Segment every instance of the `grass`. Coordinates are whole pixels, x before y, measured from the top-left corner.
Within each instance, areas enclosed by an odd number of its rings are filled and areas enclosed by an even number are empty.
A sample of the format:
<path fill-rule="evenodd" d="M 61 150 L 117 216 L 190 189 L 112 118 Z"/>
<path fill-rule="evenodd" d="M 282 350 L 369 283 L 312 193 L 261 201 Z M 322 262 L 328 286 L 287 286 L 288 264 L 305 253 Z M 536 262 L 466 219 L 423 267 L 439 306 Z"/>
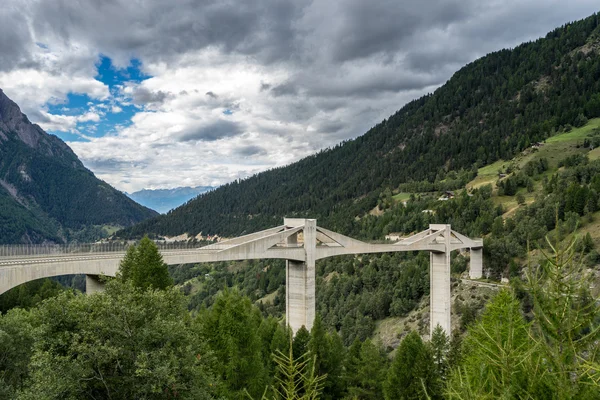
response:
<path fill-rule="evenodd" d="M 109 236 L 111 236 L 124 227 L 121 226 L 115 225 L 102 225 L 100 228 Z"/>
<path fill-rule="evenodd" d="M 591 137 L 594 130 L 600 128 L 600 118 L 591 119 L 585 126 L 579 128 L 575 128 L 568 132 L 558 134 L 547 139 L 544 144 L 538 149 L 529 148 L 517 155 L 511 160 L 500 160 L 478 169 L 478 176 L 473 180 L 467 184 L 467 188 L 472 189 L 488 184 L 494 185 L 498 178 L 498 170 L 505 170 L 508 166 L 523 168 L 528 162 L 544 158 L 548 159 L 549 169 L 546 175 L 553 174 L 558 167 L 559 162 L 565 158 L 574 154 L 587 152 L 588 150 L 581 146 L 586 137 Z M 600 148 L 589 151 L 589 158 L 592 160 L 600 158 Z"/>
<path fill-rule="evenodd" d="M 586 233 L 589 233 L 597 247 L 600 243 L 600 211 L 592 214 L 592 222 L 587 221 L 586 217 L 582 218 L 583 225 L 577 230 L 577 234 L 581 237 L 585 236 Z"/>
<path fill-rule="evenodd" d="M 597 148 L 592 150 L 588 153 L 588 158 L 592 161 L 600 158 L 600 147 Z"/>
<path fill-rule="evenodd" d="M 510 161 L 499 160 L 491 164 L 478 169 L 478 176 L 497 176 L 498 172 L 498 170 L 503 169 L 509 164 L 510 164 Z"/>
<path fill-rule="evenodd" d="M 254 303 L 260 303 L 258 302 L 265 304 L 273 304 L 275 298 L 277 294 L 277 291 L 275 291 L 271 293 L 266 295 L 263 297 L 255 301 L 257 302 Z"/>
<path fill-rule="evenodd" d="M 558 143 L 560 142 L 582 140 L 590 134 L 591 134 L 593 130 L 600 127 L 600 118 L 596 118 L 588 121 L 585 126 L 579 128 L 575 128 L 568 132 L 553 136 L 547 139 L 545 143 Z"/>
<path fill-rule="evenodd" d="M 410 199 L 411 193 L 399 193 L 391 197 L 397 202 L 402 202 L 407 201 Z"/>

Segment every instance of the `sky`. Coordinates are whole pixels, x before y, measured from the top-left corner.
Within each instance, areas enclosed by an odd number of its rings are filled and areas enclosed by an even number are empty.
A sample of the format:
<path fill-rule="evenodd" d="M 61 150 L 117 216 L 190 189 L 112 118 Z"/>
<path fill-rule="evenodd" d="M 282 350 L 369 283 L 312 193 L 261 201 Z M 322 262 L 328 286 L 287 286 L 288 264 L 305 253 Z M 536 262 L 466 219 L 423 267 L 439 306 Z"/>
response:
<path fill-rule="evenodd" d="M 214 0 L 0 0 L 0 86 L 33 122 L 66 141 L 87 167 L 99 177 L 122 191 L 190 186 L 216 186 L 269 169 L 287 164 L 348 139 L 359 136 L 411 100 L 434 91 L 464 65 L 488 53 L 541 37 L 556 27 L 600 11 L 597 0 Z"/>

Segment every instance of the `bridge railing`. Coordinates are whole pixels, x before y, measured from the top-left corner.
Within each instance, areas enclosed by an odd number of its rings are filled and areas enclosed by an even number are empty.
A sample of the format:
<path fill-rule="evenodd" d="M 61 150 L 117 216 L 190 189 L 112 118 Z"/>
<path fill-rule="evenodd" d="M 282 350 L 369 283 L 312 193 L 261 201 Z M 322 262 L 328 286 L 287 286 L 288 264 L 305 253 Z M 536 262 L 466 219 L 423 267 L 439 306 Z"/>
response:
<path fill-rule="evenodd" d="M 6 258 L 9 257 L 29 257 L 59 255 L 74 254 L 97 253 L 121 253 L 126 251 L 134 243 L 112 242 L 105 243 L 69 244 L 28 245 L 0 245 L 0 257 Z M 183 242 L 156 242 L 157 247 L 162 251 L 188 249 L 195 249 L 203 246 L 197 243 Z"/>

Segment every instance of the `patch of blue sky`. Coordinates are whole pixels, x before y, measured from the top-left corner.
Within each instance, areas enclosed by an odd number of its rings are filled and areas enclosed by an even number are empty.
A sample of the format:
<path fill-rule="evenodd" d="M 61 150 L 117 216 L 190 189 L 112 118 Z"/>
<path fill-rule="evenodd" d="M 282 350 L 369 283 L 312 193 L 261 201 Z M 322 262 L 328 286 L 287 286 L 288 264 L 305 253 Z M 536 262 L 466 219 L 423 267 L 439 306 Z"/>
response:
<path fill-rule="evenodd" d="M 76 116 L 81 116 L 89 112 L 94 112 L 100 115 L 100 121 L 82 121 L 77 123 L 77 132 L 49 131 L 66 141 L 86 141 L 91 137 L 100 137 L 115 133 L 117 128 L 125 127 L 131 124 L 131 119 L 138 110 L 134 105 L 115 102 L 115 95 L 119 92 L 119 88 L 128 82 L 138 83 L 151 77 L 141 71 L 141 62 L 134 58 L 126 68 L 118 69 L 114 67 L 110 58 L 101 55 L 97 64 L 97 73 L 95 79 L 107 85 L 112 95 L 109 99 L 102 101 L 93 99 L 84 94 L 69 93 L 65 101 L 52 101 L 47 104 L 47 109 L 49 113 L 57 115 Z"/>
<path fill-rule="evenodd" d="M 223 112 L 224 115 L 232 115 L 233 113 L 233 111 L 229 109 L 225 109 Z"/>

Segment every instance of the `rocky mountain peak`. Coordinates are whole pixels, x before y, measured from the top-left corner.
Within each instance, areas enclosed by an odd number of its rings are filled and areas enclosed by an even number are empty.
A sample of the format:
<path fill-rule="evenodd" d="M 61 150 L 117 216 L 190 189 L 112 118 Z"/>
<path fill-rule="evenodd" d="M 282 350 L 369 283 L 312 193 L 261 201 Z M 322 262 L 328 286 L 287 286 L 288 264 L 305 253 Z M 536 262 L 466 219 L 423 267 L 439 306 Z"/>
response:
<path fill-rule="evenodd" d="M 61 140 L 54 136 L 49 135 L 45 132 L 37 125 L 30 122 L 26 115 L 22 113 L 18 105 L 13 101 L 0 88 L 0 143 L 7 140 L 12 137 L 16 137 L 28 146 L 48 156 L 68 157 L 70 159 L 76 158 L 71 149 Z M 77 167 L 81 163 L 77 160 Z"/>

